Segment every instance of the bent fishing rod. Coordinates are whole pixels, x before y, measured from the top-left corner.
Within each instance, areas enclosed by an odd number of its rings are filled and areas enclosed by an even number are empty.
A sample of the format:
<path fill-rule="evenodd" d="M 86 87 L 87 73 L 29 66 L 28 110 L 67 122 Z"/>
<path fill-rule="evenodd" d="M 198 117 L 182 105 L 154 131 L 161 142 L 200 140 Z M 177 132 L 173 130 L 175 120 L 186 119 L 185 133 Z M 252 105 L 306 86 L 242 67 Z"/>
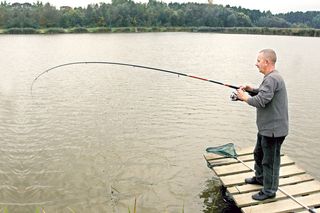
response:
<path fill-rule="evenodd" d="M 33 93 L 33 87 L 36 81 L 43 75 L 51 71 L 62 67 L 75 65 L 84 64 L 100 64 L 111 65 L 124 66 L 138 68 L 151 70 L 168 73 L 173 74 L 180 76 L 188 77 L 213 83 L 216 84 L 228 87 L 234 89 L 239 89 L 240 87 L 228 84 L 223 83 L 218 81 L 208 79 L 196 76 L 183 73 L 164 69 L 157 68 L 146 66 L 133 64 L 116 62 L 102 61 L 81 61 L 77 62 L 74 62 L 62 64 L 52 67 L 42 72 L 38 75 L 36 77 L 33 81 L 30 88 L 31 92 L 31 96 Z M 252 96 L 256 95 L 257 94 L 251 91 L 245 91 L 247 92 Z M 230 96 L 232 100 L 236 100 L 237 98 L 238 97 L 234 97 L 234 94 Z"/>

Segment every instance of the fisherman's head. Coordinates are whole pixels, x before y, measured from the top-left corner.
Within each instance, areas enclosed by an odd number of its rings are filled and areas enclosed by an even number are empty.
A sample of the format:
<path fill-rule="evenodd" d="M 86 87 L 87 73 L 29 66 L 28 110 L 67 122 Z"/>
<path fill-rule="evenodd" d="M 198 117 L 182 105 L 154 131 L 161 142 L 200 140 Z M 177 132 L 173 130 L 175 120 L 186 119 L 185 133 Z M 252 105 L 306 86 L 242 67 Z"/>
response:
<path fill-rule="evenodd" d="M 256 65 L 260 72 L 264 74 L 266 74 L 275 69 L 275 64 L 277 60 L 277 57 L 275 51 L 271 49 L 264 49 L 260 51 L 258 55 Z"/>

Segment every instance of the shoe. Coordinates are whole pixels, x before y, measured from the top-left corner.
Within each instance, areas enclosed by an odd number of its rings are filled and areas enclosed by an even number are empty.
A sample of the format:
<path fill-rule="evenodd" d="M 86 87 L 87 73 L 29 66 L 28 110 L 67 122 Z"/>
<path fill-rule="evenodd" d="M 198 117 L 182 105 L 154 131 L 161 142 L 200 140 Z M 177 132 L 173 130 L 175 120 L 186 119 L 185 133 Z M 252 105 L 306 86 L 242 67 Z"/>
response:
<path fill-rule="evenodd" d="M 268 199 L 274 198 L 276 195 L 275 193 L 271 195 L 264 194 L 262 191 L 260 191 L 256 194 L 252 195 L 252 199 L 259 201 L 262 201 Z"/>
<path fill-rule="evenodd" d="M 253 178 L 247 178 L 245 179 L 245 183 L 250 184 L 263 185 L 262 183 L 258 181 L 256 177 L 251 177 Z"/>

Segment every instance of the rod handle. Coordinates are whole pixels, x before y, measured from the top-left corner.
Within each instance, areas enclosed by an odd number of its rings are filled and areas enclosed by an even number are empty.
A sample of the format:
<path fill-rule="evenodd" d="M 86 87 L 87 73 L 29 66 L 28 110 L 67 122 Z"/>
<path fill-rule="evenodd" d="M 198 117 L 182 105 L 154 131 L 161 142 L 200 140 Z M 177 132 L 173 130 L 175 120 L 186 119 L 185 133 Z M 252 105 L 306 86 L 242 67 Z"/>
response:
<path fill-rule="evenodd" d="M 257 92 L 250 91 L 246 91 L 250 96 L 254 96 L 258 94 Z"/>

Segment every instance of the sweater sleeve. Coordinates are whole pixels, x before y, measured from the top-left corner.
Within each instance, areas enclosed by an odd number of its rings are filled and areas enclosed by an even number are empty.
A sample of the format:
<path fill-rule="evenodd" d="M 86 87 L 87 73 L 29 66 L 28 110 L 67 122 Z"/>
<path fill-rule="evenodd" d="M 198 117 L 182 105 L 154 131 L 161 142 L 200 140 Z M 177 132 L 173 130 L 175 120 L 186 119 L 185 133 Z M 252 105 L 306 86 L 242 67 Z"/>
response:
<path fill-rule="evenodd" d="M 254 87 L 253 92 L 258 94 L 259 90 L 259 88 L 255 88 Z"/>
<path fill-rule="evenodd" d="M 269 103 L 271 101 L 274 95 L 274 93 L 276 89 L 276 80 L 269 76 L 266 78 L 265 78 L 259 88 L 259 93 L 255 96 L 249 98 L 247 102 L 250 105 L 257 108 L 264 108 L 268 102 Z"/>

